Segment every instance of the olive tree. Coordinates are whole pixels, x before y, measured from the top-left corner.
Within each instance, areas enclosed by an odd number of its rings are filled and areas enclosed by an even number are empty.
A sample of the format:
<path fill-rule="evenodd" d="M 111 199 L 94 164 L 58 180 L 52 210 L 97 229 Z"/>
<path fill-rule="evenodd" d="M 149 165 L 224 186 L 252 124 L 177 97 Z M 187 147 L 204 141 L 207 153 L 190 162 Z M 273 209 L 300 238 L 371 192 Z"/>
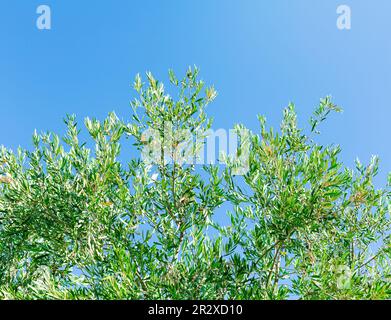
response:
<path fill-rule="evenodd" d="M 221 156 L 226 165 L 214 164 L 198 165 L 196 161 L 212 123 L 206 115 L 206 107 L 218 96 L 213 86 L 207 88 L 198 77 L 198 69 L 190 68 L 181 80 L 171 71 L 168 76 L 175 95 L 168 94 L 163 84 L 148 73 L 145 84 L 138 74 L 133 84 L 138 97 L 131 102 L 133 113 L 131 121 L 120 120 L 113 112 L 104 120 L 85 118 L 84 129 L 90 140 L 82 141 L 82 133 L 75 116 L 65 118 L 67 133 L 61 138 L 53 133 L 34 134 L 32 151 L 19 148 L 16 152 L 3 147 L 0 151 L 0 297 L 4 299 L 328 299 L 387 299 L 391 298 L 390 271 L 390 220 L 391 176 L 385 188 L 378 189 L 372 181 L 378 171 L 378 160 L 375 156 L 367 166 L 357 161 L 354 170 L 345 167 L 339 159 L 340 148 L 336 146 L 322 146 L 315 142 L 319 126 L 331 112 L 340 110 L 328 97 L 321 100 L 310 121 L 308 132 L 298 127 L 294 106 L 290 104 L 284 111 L 281 127 L 276 130 L 267 126 L 265 118 L 259 116 L 260 132 L 250 132 L 243 124 L 236 127 L 240 143 L 235 156 Z M 246 170 L 238 175 L 238 159 L 242 159 L 246 148 Z M 224 223 L 216 216 L 223 211 L 229 218 L 229 224 Z M 123 150 L 133 151 L 130 158 Z"/>

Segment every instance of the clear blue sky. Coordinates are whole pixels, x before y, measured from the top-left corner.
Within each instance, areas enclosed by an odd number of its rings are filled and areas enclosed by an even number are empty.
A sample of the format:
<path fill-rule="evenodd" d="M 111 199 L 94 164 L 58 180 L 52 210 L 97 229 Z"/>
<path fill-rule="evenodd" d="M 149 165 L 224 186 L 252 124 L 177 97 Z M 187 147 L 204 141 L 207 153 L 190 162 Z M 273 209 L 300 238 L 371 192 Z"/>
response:
<path fill-rule="evenodd" d="M 339 143 L 343 149 L 343 160 L 351 167 L 356 156 L 366 163 L 373 153 L 381 157 L 381 174 L 378 182 L 384 185 L 387 172 L 391 171 L 390 125 L 391 113 L 390 93 L 391 89 L 391 1 L 387 0 L 201 0 L 145 0 L 141 1 L 119 0 L 80 1 L 72 0 L 1 0 L 0 24 L 0 143 L 12 148 L 19 146 L 30 147 L 32 130 L 63 132 L 62 119 L 66 113 L 74 113 L 81 119 L 87 116 L 102 118 L 110 111 L 115 110 L 120 117 L 130 117 L 129 101 L 134 95 L 130 85 L 135 74 L 150 70 L 159 78 L 166 79 L 166 71 L 171 67 L 178 73 L 184 72 L 188 65 L 199 65 L 203 80 L 216 85 L 220 95 L 208 111 L 215 119 L 214 128 L 230 128 L 240 121 L 255 130 L 257 126 L 256 114 L 265 114 L 272 125 L 278 125 L 282 109 L 290 101 L 295 101 L 303 126 L 320 97 L 331 94 L 336 102 L 344 108 L 344 113 L 331 117 L 327 126 L 322 126 L 321 143 Z M 52 31 L 41 31 L 36 28 L 36 8 L 41 4 L 48 4 L 52 10 Z M 339 4 L 351 5 L 352 13 L 352 28 L 348 31 L 338 30 L 336 9 Z"/>

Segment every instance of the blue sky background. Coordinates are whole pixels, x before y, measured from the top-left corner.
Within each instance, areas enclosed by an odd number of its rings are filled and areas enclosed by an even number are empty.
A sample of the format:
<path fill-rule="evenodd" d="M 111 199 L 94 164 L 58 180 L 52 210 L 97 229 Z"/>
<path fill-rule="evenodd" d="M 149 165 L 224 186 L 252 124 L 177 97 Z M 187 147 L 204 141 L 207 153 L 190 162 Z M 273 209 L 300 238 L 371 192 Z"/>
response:
<path fill-rule="evenodd" d="M 64 0 L 1 0 L 0 33 L 0 144 L 13 148 L 19 146 L 30 147 L 32 130 L 64 132 L 62 119 L 66 113 L 75 113 L 80 120 L 86 116 L 102 118 L 113 109 L 121 118 L 130 118 L 129 100 L 135 95 L 130 86 L 136 73 L 151 70 L 158 78 L 167 79 L 167 69 L 172 68 L 178 73 L 183 73 L 189 65 L 198 65 L 203 80 L 216 86 L 219 92 L 218 99 L 210 106 L 209 115 L 215 117 L 214 128 L 232 128 L 235 123 L 243 123 L 252 129 L 257 130 L 256 114 L 265 114 L 270 124 L 278 126 L 283 109 L 291 100 L 296 104 L 301 125 L 306 125 L 309 116 L 321 97 L 331 94 L 335 102 L 344 108 L 344 113 L 332 116 L 322 130 L 319 141 L 323 143 L 339 143 L 343 148 L 342 158 L 351 167 L 356 156 L 366 163 L 374 153 L 381 157 L 381 168 L 378 184 L 384 186 L 387 172 L 391 171 L 391 151 L 389 146 L 391 109 L 390 99 L 391 85 L 391 0 L 236 0 L 166 0 L 162 1 L 150 0 L 137 1 L 113 0 L 88 1 Z M 48 4 L 52 10 L 52 31 L 41 31 L 36 28 L 36 7 L 42 4 Z M 350 5 L 352 12 L 352 30 L 342 31 L 336 28 L 336 8 L 342 4 Z"/>

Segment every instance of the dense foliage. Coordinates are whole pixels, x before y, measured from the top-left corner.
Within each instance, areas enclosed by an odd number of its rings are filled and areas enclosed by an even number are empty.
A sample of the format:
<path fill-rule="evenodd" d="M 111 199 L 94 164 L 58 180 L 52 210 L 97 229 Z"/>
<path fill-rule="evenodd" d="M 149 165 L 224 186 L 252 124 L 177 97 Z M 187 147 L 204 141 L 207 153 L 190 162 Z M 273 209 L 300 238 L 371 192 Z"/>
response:
<path fill-rule="evenodd" d="M 187 164 L 180 155 L 186 138 L 176 132 L 187 130 L 203 138 L 211 126 L 204 109 L 216 96 L 214 87 L 204 88 L 204 82 L 197 80 L 198 69 L 189 69 L 181 81 L 170 71 L 170 81 L 177 92 L 176 99 L 166 94 L 164 86 L 147 73 L 147 85 L 137 75 L 134 86 L 140 97 L 132 102 L 133 116 L 130 124 L 120 120 L 113 112 L 103 121 L 85 119 L 85 126 L 94 145 L 80 141 L 81 132 L 74 116 L 66 117 L 67 133 L 63 139 L 52 133 L 33 135 L 33 150 L 20 149 L 15 152 L 2 147 L 0 151 L 0 299 L 190 299 L 391 299 L 391 248 L 390 244 L 391 178 L 383 190 L 374 187 L 373 180 L 378 170 L 378 160 L 374 156 L 368 166 L 357 161 L 355 170 L 347 169 L 338 159 L 340 151 L 338 146 L 322 146 L 314 142 L 318 126 L 331 111 L 340 111 L 329 98 L 322 99 L 310 121 L 308 133 L 298 127 L 293 104 L 285 109 L 280 129 L 267 128 L 264 117 L 259 117 L 260 131 L 241 138 L 238 155 L 246 143 L 250 146 L 247 172 L 243 176 L 235 174 L 235 159 L 231 158 L 226 166 Z M 158 148 L 160 160 L 153 163 L 140 159 L 140 151 L 156 152 L 156 142 L 160 138 L 166 142 Z M 147 137 L 143 132 L 152 127 L 159 137 Z M 121 150 L 133 150 L 132 160 L 121 154 Z M 168 137 L 164 126 L 171 124 L 173 134 Z M 195 145 L 194 154 L 203 146 Z M 228 219 L 217 218 L 222 212 Z"/>

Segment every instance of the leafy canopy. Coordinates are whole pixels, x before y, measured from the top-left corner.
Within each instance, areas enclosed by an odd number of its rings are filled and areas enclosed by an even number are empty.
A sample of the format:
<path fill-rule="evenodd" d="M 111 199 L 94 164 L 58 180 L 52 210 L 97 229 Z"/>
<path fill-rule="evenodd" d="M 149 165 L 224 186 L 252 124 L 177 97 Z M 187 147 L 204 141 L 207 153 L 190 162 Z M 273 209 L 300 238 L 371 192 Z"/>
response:
<path fill-rule="evenodd" d="M 168 79 L 178 95 L 174 98 L 167 94 L 163 85 L 148 72 L 146 85 L 138 74 L 133 85 L 139 95 L 132 103 L 133 114 L 131 122 L 123 122 L 112 112 L 104 121 L 85 119 L 85 126 L 93 149 L 80 140 L 80 127 L 73 115 L 66 118 L 67 134 L 61 138 L 54 133 L 34 134 L 32 151 L 20 148 L 15 152 L 4 147 L 0 148 L 0 297 L 16 299 L 322 299 L 391 299 L 390 272 L 390 217 L 391 181 L 381 190 L 374 186 L 373 179 L 378 171 L 378 159 L 374 156 L 367 166 L 357 161 L 355 170 L 347 169 L 339 159 L 340 147 L 319 145 L 312 139 L 318 132 L 318 125 L 333 111 L 341 111 L 328 97 L 321 100 L 310 121 L 309 134 L 298 127 L 294 106 L 290 104 L 284 111 L 280 130 L 267 127 L 265 117 L 259 117 L 260 131 L 249 136 L 248 171 L 242 177 L 235 174 L 235 163 L 228 161 L 228 166 L 186 164 L 178 156 L 187 137 L 176 133 L 187 130 L 203 139 L 211 125 L 204 108 L 218 96 L 213 86 L 206 88 L 198 78 L 198 69 L 189 69 L 183 78 L 179 80 L 171 70 Z M 156 163 L 141 160 L 140 154 L 144 149 L 158 154 Z M 134 144 L 132 159 L 125 159 L 120 151 L 129 149 Z M 230 219 L 224 225 L 217 217 L 222 211 Z M 147 137 L 144 132 L 152 127 L 156 135 Z M 173 133 L 169 138 L 165 129 L 168 122 Z M 197 144 L 193 150 L 194 156 L 201 146 Z M 243 143 L 236 153 L 241 154 Z"/>

